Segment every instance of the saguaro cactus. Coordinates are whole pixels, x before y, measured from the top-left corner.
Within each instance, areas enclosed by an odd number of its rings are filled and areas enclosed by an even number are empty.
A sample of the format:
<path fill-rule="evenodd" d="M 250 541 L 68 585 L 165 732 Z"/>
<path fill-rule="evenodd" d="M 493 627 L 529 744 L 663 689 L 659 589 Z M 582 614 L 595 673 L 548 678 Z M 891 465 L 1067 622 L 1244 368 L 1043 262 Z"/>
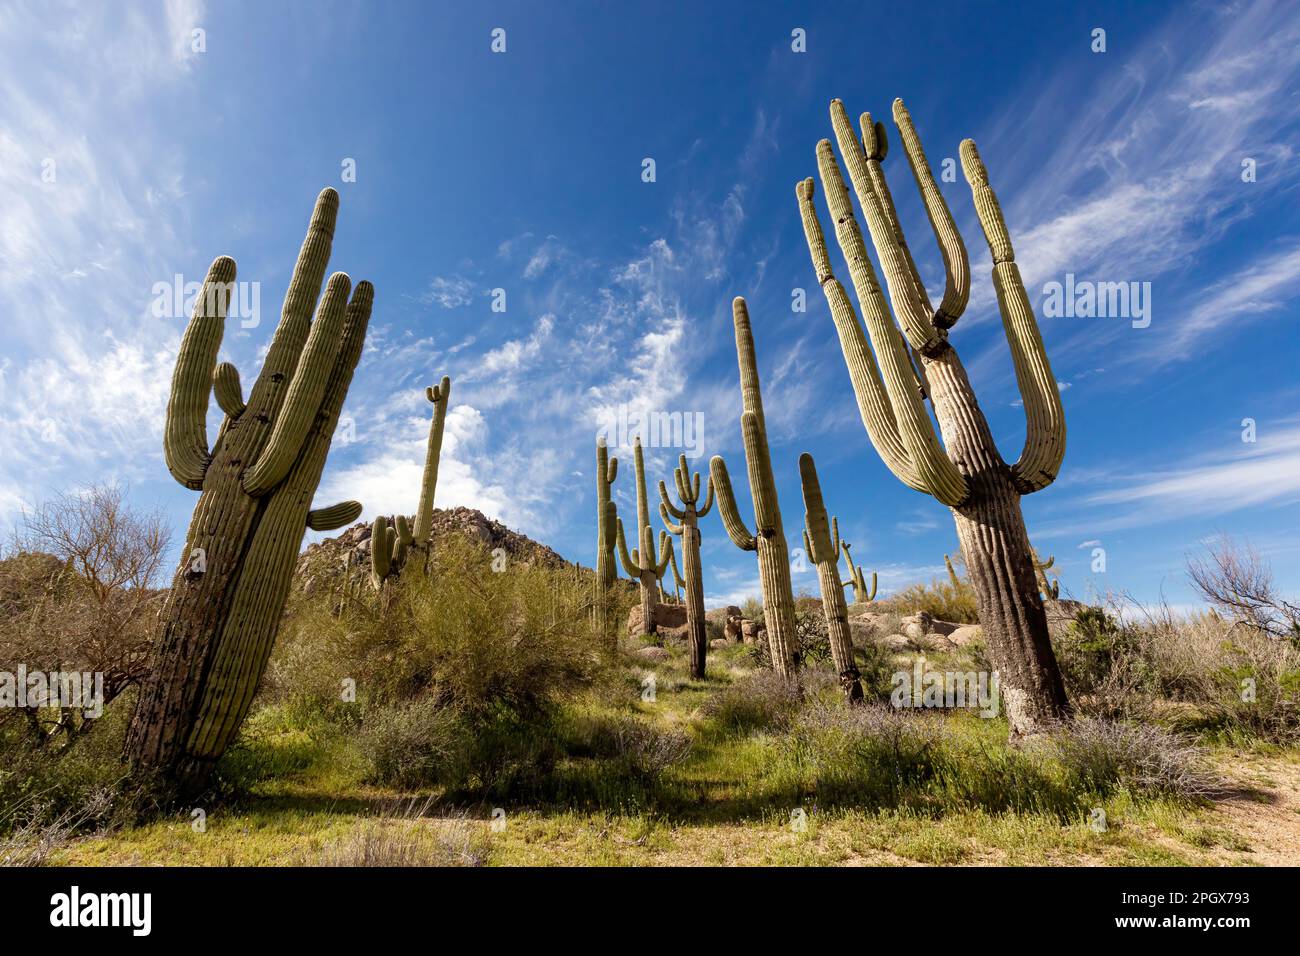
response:
<path fill-rule="evenodd" d="M 433 408 L 426 448 L 426 459 L 422 477 L 421 490 L 412 535 L 412 544 L 424 557 L 424 567 L 427 572 L 430 539 L 432 531 L 432 517 L 444 429 L 449 403 L 451 379 L 445 375 L 438 385 L 426 388 L 426 396 Z"/>
<path fill-rule="evenodd" d="M 944 558 L 945 562 L 945 566 L 950 580 L 950 583 L 954 590 L 960 590 L 961 582 L 949 555 L 945 554 Z"/>
<path fill-rule="evenodd" d="M 634 439 L 634 465 L 637 500 L 639 548 L 628 551 L 621 519 L 615 518 L 617 547 L 620 559 L 628 575 L 639 581 L 642 606 L 642 628 L 644 633 L 657 634 L 655 615 L 659 597 L 658 582 L 667 569 L 672 546 L 666 532 L 659 531 L 659 559 L 655 557 L 654 537 L 650 522 L 641 442 L 639 436 Z"/>
<path fill-rule="evenodd" d="M 794 654 L 796 632 L 793 596 L 788 553 L 771 465 L 753 338 L 745 299 L 736 296 L 732 304 L 743 407 L 741 422 L 755 516 L 755 533 L 751 534 L 738 512 L 725 461 L 719 455 L 711 458 L 710 469 L 717 496 L 719 512 L 728 535 L 738 548 L 757 553 L 766 627 L 774 670 L 785 679 L 793 676 L 798 664 Z"/>
<path fill-rule="evenodd" d="M 135 766 L 159 771 L 183 792 L 200 786 L 241 725 L 269 657 L 305 528 L 330 531 L 356 520 L 362 505 L 351 501 L 325 509 L 310 510 L 342 405 L 363 346 L 374 290 L 366 281 L 354 288 L 343 272 L 332 275 L 311 319 L 329 258 L 339 201 L 333 188 L 321 191 L 284 301 L 282 317 L 247 403 L 243 400 L 234 367 L 215 364 L 236 263 L 224 256 L 214 261 L 180 347 L 166 419 L 163 448 L 169 470 L 184 486 L 202 491 L 191 522 L 181 560 L 161 615 L 150 677 L 143 685 L 126 744 L 126 754 Z M 207 396 L 213 389 L 226 417 L 210 451 L 205 426 Z"/>
<path fill-rule="evenodd" d="M 1046 572 L 1054 566 L 1054 556 L 1049 556 L 1046 562 L 1041 562 L 1036 551 L 1031 547 L 1031 551 L 1037 584 L 1044 599 L 1059 600 L 1060 586 L 1059 577 L 1049 580 Z"/>
<path fill-rule="evenodd" d="M 614 552 L 615 548 L 617 515 L 616 505 L 611 498 L 611 487 L 617 475 L 618 458 L 609 456 L 604 437 L 597 439 L 596 459 L 598 536 L 594 584 L 592 623 L 594 630 L 600 639 L 616 643 L 617 636 L 609 620 L 609 590 L 618 578 Z"/>
<path fill-rule="evenodd" d="M 831 122 L 883 269 L 900 333 L 880 288 L 830 142 L 822 139 L 815 150 L 822 183 L 867 328 L 866 336 L 842 285 L 835 279 L 815 207 L 812 178 L 798 184 L 797 197 L 814 269 L 828 301 L 866 430 L 882 461 L 908 486 L 932 495 L 952 511 L 993 662 L 1000 675 L 1002 698 L 1013 736 L 1032 733 L 1069 713 L 1060 671 L 1051 649 L 1043 606 L 1037 590 L 1019 499 L 1052 483 L 1066 448 L 1062 402 L 1017 268 L 1005 221 L 973 141 L 965 140 L 960 147 L 962 163 L 993 259 L 993 280 L 1028 422 L 1025 447 L 1014 466 L 1003 461 L 948 333 L 966 307 L 970 285 L 968 255 L 928 165 L 913 123 L 901 100 L 894 101 L 894 118 L 947 268 L 946 288 L 938 309 L 932 306 L 903 235 L 881 164 L 887 148 L 884 126 L 863 113 L 859 141 L 839 100 L 831 101 Z M 944 440 L 941 446 L 922 400 L 927 392 Z"/>
<path fill-rule="evenodd" d="M 713 505 L 714 485 L 710 476 L 702 508 L 700 504 L 701 475 L 697 472 L 692 475 L 688 468 L 686 456 L 682 454 L 674 474 L 677 492 L 683 507 L 677 508 L 670 499 L 665 481 L 660 480 L 658 487 L 661 499 L 660 510 L 661 518 L 669 531 L 681 538 L 684 569 L 684 575 L 677 573 L 675 556 L 673 562 L 674 576 L 684 582 L 688 631 L 691 656 L 691 676 L 696 679 L 704 679 L 708 644 L 706 626 L 700 549 L 701 541 L 698 520 L 707 515 Z"/>
<path fill-rule="evenodd" d="M 877 594 L 878 577 L 876 572 L 872 571 L 870 588 L 867 587 L 862 567 L 854 564 L 851 554 L 851 544 L 846 541 L 840 541 L 840 547 L 846 564 L 850 572 L 850 581 L 844 582 L 843 587 L 853 587 L 854 603 L 871 603 Z M 839 536 L 837 520 L 833 519 L 834 537 L 839 542 Z"/>
<path fill-rule="evenodd" d="M 805 453 L 800 456 L 799 464 L 805 510 L 804 546 L 807 554 L 817 567 L 824 612 L 827 621 L 830 649 L 846 699 L 851 703 L 863 700 L 859 670 L 856 666 L 843 589 L 838 570 L 840 543 L 837 526 L 832 534 L 814 461 L 811 455 Z"/>

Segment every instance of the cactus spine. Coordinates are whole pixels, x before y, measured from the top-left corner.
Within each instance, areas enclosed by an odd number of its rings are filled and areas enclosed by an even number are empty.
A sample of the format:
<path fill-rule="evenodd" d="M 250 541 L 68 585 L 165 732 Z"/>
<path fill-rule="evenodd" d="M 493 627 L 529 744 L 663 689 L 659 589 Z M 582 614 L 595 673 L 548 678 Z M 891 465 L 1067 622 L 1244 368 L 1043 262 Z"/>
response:
<path fill-rule="evenodd" d="M 659 481 L 660 515 L 668 530 L 681 538 L 684 569 L 684 575 L 678 573 L 674 554 L 672 562 L 675 580 L 685 589 L 688 634 L 691 656 L 691 676 L 695 679 L 704 679 L 708 646 L 700 552 L 701 538 L 697 520 L 707 515 L 713 505 L 714 487 L 712 477 L 708 480 L 704 503 L 700 504 L 701 477 L 699 472 L 691 474 L 684 453 L 674 473 L 677 494 L 682 504 L 681 509 L 672 504 L 665 481 Z"/>
<path fill-rule="evenodd" d="M 838 570 L 838 564 L 841 545 L 836 524 L 833 536 L 813 458 L 805 453 L 800 456 L 799 464 L 805 510 L 805 528 L 803 534 L 805 551 L 817 568 L 832 657 L 846 698 L 851 703 L 861 701 L 863 697 L 859 671 L 856 666 L 843 589 Z"/>
<path fill-rule="evenodd" d="M 642 628 L 644 633 L 657 634 L 655 615 L 659 597 L 658 582 L 668 567 L 672 545 L 665 531 L 659 533 L 659 557 L 656 561 L 653 532 L 650 522 L 642 446 L 639 436 L 634 440 L 634 465 L 637 494 L 638 532 L 639 547 L 628 551 L 621 519 L 615 517 L 616 541 L 620 560 L 629 576 L 639 581 L 642 611 Z"/>
<path fill-rule="evenodd" d="M 912 121 L 901 100 L 894 100 L 894 119 L 945 263 L 947 278 L 942 303 L 933 308 L 906 243 L 881 164 L 886 154 L 885 127 L 863 113 L 859 140 L 840 100 L 831 101 L 832 125 L 884 272 L 899 332 L 877 279 L 831 144 L 823 139 L 815 150 L 823 188 L 866 324 L 866 336 L 844 289 L 835 278 L 814 203 L 812 178 L 797 184 L 797 199 L 814 269 L 827 298 L 866 430 L 882 461 L 908 486 L 932 495 L 952 511 L 995 668 L 999 670 L 1003 701 L 1013 737 L 1036 732 L 1070 712 L 1061 675 L 1051 648 L 1042 601 L 1038 595 L 1019 499 L 1053 482 L 1065 452 L 1065 424 L 1060 395 L 1016 264 L 1007 226 L 973 141 L 965 140 L 960 146 L 961 161 L 993 259 L 993 280 L 1027 418 L 1027 438 L 1019 460 L 1010 466 L 1001 458 L 963 366 L 947 335 L 967 305 L 970 285 L 968 254 L 933 176 Z M 928 395 L 944 441 L 941 446 L 922 401 Z"/>
<path fill-rule="evenodd" d="M 851 556 L 851 545 L 846 541 L 841 541 L 840 547 L 846 564 L 850 571 L 850 581 L 844 583 L 843 587 L 852 586 L 854 594 L 854 603 L 868 603 L 873 602 L 877 592 L 878 577 L 876 572 L 872 572 L 870 589 L 866 586 L 863 569 L 859 566 L 855 565 Z M 839 538 L 837 519 L 833 519 L 834 537 L 838 542 Z"/>
<path fill-rule="evenodd" d="M 766 627 L 774 670 L 784 678 L 791 678 L 799 665 L 795 657 L 795 616 L 788 553 L 771 465 L 753 338 L 745 299 L 736 296 L 732 304 L 743 406 L 741 424 L 755 515 L 756 534 L 750 533 L 738 511 L 725 461 L 718 455 L 711 459 L 710 467 L 720 515 L 728 535 L 738 548 L 757 553 Z"/>
<path fill-rule="evenodd" d="M 615 549 L 617 509 L 611 497 L 611 487 L 617 475 L 618 458 L 608 456 L 605 439 L 601 436 L 597 441 L 596 457 L 598 537 L 593 602 L 593 627 L 599 639 L 616 644 L 618 634 L 613 628 L 609 619 L 610 601 L 609 590 L 617 579 L 617 569 L 615 561 Z"/>
<path fill-rule="evenodd" d="M 373 286 L 363 281 L 353 290 L 347 274 L 334 273 L 320 296 L 338 212 L 338 193 L 328 188 L 320 193 L 284 302 L 281 319 L 259 375 L 245 404 L 233 366 L 215 364 L 236 263 L 224 256 L 213 262 L 177 356 L 164 434 L 166 466 L 182 485 L 201 492 L 187 535 L 186 546 L 161 616 L 150 675 L 143 685 L 125 745 L 134 767 L 159 771 L 181 793 L 199 788 L 242 724 L 268 660 L 305 529 L 332 530 L 356 519 L 362 507 L 356 501 L 313 511 L 310 506 L 364 340 L 373 301 Z M 205 426 L 208 396 L 213 390 L 226 417 L 210 451 Z"/>

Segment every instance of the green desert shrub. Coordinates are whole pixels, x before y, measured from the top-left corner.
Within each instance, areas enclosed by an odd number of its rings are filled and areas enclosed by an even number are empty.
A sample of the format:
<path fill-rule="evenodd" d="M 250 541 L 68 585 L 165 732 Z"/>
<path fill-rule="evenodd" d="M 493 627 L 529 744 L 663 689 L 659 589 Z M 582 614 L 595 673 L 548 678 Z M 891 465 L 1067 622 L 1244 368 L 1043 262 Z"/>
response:
<path fill-rule="evenodd" d="M 933 580 L 928 584 L 919 583 L 911 585 L 887 598 L 874 602 L 880 611 L 891 611 L 904 616 L 924 611 L 936 619 L 958 623 L 978 623 L 978 607 L 976 594 L 973 587 L 966 581 L 960 581 L 956 588 L 948 581 Z"/>
<path fill-rule="evenodd" d="M 779 728 L 785 725 L 798 710 L 802 700 L 799 684 L 785 680 L 769 669 L 760 669 L 738 679 L 720 690 L 707 700 L 702 708 L 703 714 L 719 728 L 729 732 L 742 733 Z"/>

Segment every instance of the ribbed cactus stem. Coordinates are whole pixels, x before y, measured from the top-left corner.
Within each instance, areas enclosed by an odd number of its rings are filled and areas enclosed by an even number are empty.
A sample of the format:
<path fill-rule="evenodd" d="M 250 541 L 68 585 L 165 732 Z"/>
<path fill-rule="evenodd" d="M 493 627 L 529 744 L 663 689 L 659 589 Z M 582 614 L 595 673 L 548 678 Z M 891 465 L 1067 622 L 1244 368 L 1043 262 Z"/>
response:
<path fill-rule="evenodd" d="M 638 581 L 641 600 L 643 632 L 649 634 L 657 634 L 655 615 L 659 597 L 658 582 L 668 568 L 668 539 L 664 532 L 660 533 L 659 556 L 656 555 L 653 532 L 651 528 L 643 453 L 640 437 L 634 438 L 634 466 L 638 521 L 637 532 L 638 548 L 628 553 L 621 520 L 616 520 L 616 539 L 620 560 L 629 576 Z"/>
<path fill-rule="evenodd" d="M 961 583 L 953 564 L 949 555 L 945 553 L 944 558 L 945 566 L 948 574 L 951 586 L 956 590 L 960 590 Z"/>
<path fill-rule="evenodd" d="M 1054 564 L 1054 557 L 1050 555 L 1046 562 L 1041 562 L 1036 550 L 1031 549 L 1032 553 L 1036 578 L 1040 592 L 1045 599 L 1059 600 L 1060 586 L 1059 578 L 1053 579 L 1048 578 L 1046 571 L 1052 568 Z"/>
<path fill-rule="evenodd" d="M 714 499 L 714 481 L 709 477 L 705 501 L 700 501 L 701 477 L 699 473 L 690 473 L 686 457 L 683 453 L 673 474 L 681 507 L 675 506 L 671 500 L 665 482 L 659 481 L 660 514 L 669 532 L 680 537 L 683 559 L 684 573 L 678 573 L 674 552 L 672 566 L 677 586 L 685 591 L 688 639 L 691 655 L 691 677 L 702 680 L 705 675 L 708 644 L 704 602 L 701 557 L 701 537 L 697 521 L 708 514 Z"/>
<path fill-rule="evenodd" d="M 746 304 L 741 296 L 733 300 L 733 316 L 742 398 L 742 429 L 757 531 L 752 535 L 739 515 L 725 461 L 716 455 L 711 461 L 711 473 L 724 526 L 733 542 L 743 550 L 753 550 L 757 553 L 766 627 L 774 670 L 784 678 L 792 678 L 798 665 L 794 652 L 796 641 L 794 605 L 788 553 L 772 471 L 753 336 Z"/>
<path fill-rule="evenodd" d="M 851 556 L 851 544 L 845 540 L 840 546 L 845 561 L 850 571 L 850 580 L 842 586 L 853 588 L 854 596 L 854 603 L 868 603 L 873 602 L 877 592 L 878 577 L 876 572 L 872 572 L 870 588 L 866 584 L 863 568 L 855 564 Z"/>
<path fill-rule="evenodd" d="M 796 185 L 796 197 L 813 268 L 827 299 L 863 421 L 871 441 L 887 466 L 908 486 L 931 494 L 952 512 L 993 662 L 999 670 L 1003 703 L 1013 737 L 1038 733 L 1069 713 L 1064 685 L 1052 650 L 1024 529 L 1019 497 L 1047 486 L 1058 473 L 1065 447 L 1065 423 L 1060 397 L 1016 262 L 1006 221 L 976 147 L 969 139 L 960 145 L 961 161 L 993 260 L 993 281 L 1027 418 L 1026 441 L 1019 460 L 1009 467 L 1001 457 L 962 364 L 947 335 L 968 304 L 970 280 L 968 255 L 938 184 L 934 178 L 911 115 L 899 99 L 893 104 L 894 121 L 943 258 L 946 280 L 943 301 L 934 309 L 906 242 L 882 166 L 887 146 L 884 127 L 863 113 L 859 140 L 842 103 L 835 99 L 830 108 L 831 125 L 888 287 L 888 303 L 877 279 L 835 152 L 828 139 L 817 143 L 816 162 L 838 241 L 857 295 L 862 321 L 833 273 L 809 178 Z M 929 400 L 943 440 L 936 436 L 924 399 Z"/>
<path fill-rule="evenodd" d="M 598 639 L 613 645 L 617 643 L 617 633 L 609 620 L 610 602 L 609 589 L 618 580 L 615 553 L 617 509 L 612 499 L 611 488 L 617 474 L 618 459 L 609 456 L 604 437 L 598 437 L 596 452 L 597 510 L 597 552 L 595 568 L 592 623 Z"/>
<path fill-rule="evenodd" d="M 838 571 L 839 550 L 832 532 L 812 455 L 805 453 L 800 456 L 799 464 L 805 510 L 805 524 L 804 539 L 806 552 L 817 568 L 832 657 L 846 698 L 851 703 L 861 701 L 863 697 L 859 671 L 856 665 L 842 584 Z"/>

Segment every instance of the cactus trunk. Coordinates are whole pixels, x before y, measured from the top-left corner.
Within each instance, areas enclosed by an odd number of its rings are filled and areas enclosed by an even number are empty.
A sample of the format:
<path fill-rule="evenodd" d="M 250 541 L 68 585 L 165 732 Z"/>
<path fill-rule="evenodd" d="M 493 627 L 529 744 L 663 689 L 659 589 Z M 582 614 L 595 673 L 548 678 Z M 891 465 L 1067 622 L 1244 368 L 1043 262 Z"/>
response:
<path fill-rule="evenodd" d="M 374 293 L 369 283 L 359 283 L 349 302 L 350 280 L 340 272 L 331 277 L 312 320 L 330 252 L 338 204 L 336 191 L 321 192 L 287 292 L 279 326 L 246 406 L 238 398 L 238 378 L 227 366 L 215 367 L 224 318 L 224 300 L 208 296 L 209 287 L 234 282 L 234 262 L 224 257 L 215 261 L 182 343 L 175 370 L 164 441 L 168 467 L 179 482 L 202 492 L 192 518 L 180 564 L 161 615 L 148 679 L 143 683 L 124 749 L 134 768 L 159 772 L 176 793 L 197 791 L 240 727 L 264 670 L 287 595 L 296 558 L 305 529 L 331 530 L 361 513 L 357 502 L 313 511 L 310 506 L 351 377 L 362 350 Z M 214 379 L 222 382 L 218 397 L 227 415 L 212 451 L 207 450 L 203 419 Z"/>
<path fill-rule="evenodd" d="M 863 698 L 859 671 L 856 665 L 842 584 L 838 570 L 838 560 L 841 549 L 836 521 L 834 536 L 831 530 L 813 458 L 807 452 L 800 457 L 800 470 L 805 506 L 805 550 L 817 569 L 831 653 L 846 699 L 851 703 L 860 702 Z"/>
<path fill-rule="evenodd" d="M 698 526 L 699 519 L 707 514 L 712 506 L 715 492 L 713 480 L 709 478 L 705 500 L 700 504 L 700 474 L 689 471 L 684 453 L 679 458 L 679 465 L 673 472 L 681 509 L 672 504 L 665 481 L 659 481 L 660 514 L 668 530 L 682 539 L 684 579 L 677 583 L 685 585 L 688 639 L 690 647 L 692 679 L 701 679 L 705 677 L 708 646 L 704 604 L 701 557 L 701 538 Z M 675 557 L 672 562 L 675 577 L 677 577 Z"/>

